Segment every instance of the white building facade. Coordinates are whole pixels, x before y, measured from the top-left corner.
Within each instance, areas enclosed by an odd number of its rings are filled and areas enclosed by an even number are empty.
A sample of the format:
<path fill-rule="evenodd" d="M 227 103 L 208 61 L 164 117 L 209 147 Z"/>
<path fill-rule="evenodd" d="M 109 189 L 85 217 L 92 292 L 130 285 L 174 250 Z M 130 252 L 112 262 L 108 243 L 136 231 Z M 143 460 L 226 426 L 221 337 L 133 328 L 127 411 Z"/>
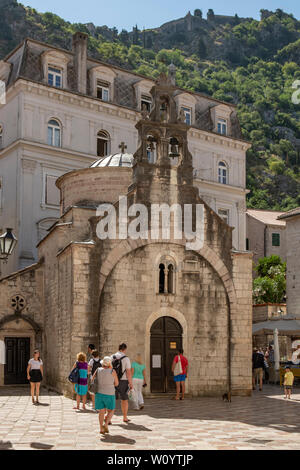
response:
<path fill-rule="evenodd" d="M 73 38 L 73 51 L 61 50 L 28 38 L 0 63 L 0 79 L 6 83 L 6 104 L 0 105 L 0 232 L 11 226 L 18 239 L 18 245 L 8 264 L 2 266 L 2 276 L 35 263 L 37 259 L 37 245 L 60 215 L 59 191 L 55 184 L 56 179 L 68 171 L 88 167 L 100 156 L 120 152 L 121 141 L 126 144 L 128 153 L 133 153 L 138 145 L 138 135 L 135 125 L 140 119 L 142 110 L 151 108 L 151 91 L 154 81 L 117 67 L 100 62 L 87 56 L 87 35 L 77 32 Z M 189 147 L 193 156 L 195 183 L 199 188 L 200 195 L 220 217 L 233 227 L 233 246 L 238 250 L 245 250 L 246 230 L 246 151 L 250 145 L 242 140 L 235 107 L 203 95 L 178 89 L 176 100 L 178 114 L 183 112 L 187 123 L 191 126 L 189 132 Z"/>

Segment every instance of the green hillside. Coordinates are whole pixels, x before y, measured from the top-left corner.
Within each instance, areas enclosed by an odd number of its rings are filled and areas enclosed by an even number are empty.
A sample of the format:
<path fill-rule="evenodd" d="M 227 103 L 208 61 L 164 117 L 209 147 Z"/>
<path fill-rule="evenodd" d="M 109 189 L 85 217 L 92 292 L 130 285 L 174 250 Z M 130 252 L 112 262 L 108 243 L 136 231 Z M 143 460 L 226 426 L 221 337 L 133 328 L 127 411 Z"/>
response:
<path fill-rule="evenodd" d="M 116 28 L 97 27 L 92 24 L 72 24 L 51 13 L 40 14 L 35 10 L 21 5 L 14 0 L 0 0 L 0 58 L 4 56 L 27 36 L 64 48 L 71 48 L 71 36 L 77 29 L 89 33 L 89 55 L 154 78 L 172 62 L 177 66 L 177 84 L 184 88 L 205 93 L 215 98 L 237 104 L 244 138 L 253 144 L 247 155 L 247 186 L 251 191 L 248 197 L 248 206 L 253 208 L 287 210 L 300 205 L 300 104 L 292 104 L 292 94 L 296 91 L 291 87 L 295 80 L 300 80 L 300 21 L 280 10 L 273 12 L 262 10 L 260 21 L 249 18 L 228 17 L 215 15 L 211 9 L 207 19 L 203 19 L 201 10 L 196 10 L 193 15 L 188 14 L 185 18 L 171 22 L 153 30 L 141 31 L 135 26 L 132 32 L 124 31 L 118 32 Z"/>

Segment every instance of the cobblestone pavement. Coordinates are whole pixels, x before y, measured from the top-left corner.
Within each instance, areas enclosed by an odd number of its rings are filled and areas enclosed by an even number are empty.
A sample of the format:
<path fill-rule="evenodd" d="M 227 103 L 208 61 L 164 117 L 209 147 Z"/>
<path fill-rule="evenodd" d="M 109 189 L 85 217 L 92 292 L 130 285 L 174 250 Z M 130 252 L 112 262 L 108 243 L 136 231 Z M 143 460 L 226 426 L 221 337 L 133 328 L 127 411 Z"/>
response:
<path fill-rule="evenodd" d="M 222 450 L 247 449 L 300 449 L 300 389 L 296 389 L 291 400 L 284 400 L 281 387 L 273 386 L 266 386 L 263 392 L 255 391 L 252 397 L 233 397 L 232 403 L 224 403 L 221 398 L 210 398 L 188 399 L 184 401 L 173 401 L 168 398 L 155 398 L 146 400 L 144 411 L 130 411 L 131 424 L 122 423 L 119 406 L 108 436 L 99 436 L 98 415 L 90 410 L 85 412 L 73 410 L 74 401 L 43 389 L 40 406 L 32 406 L 28 388 L 0 388 L 0 449 L 94 449 L 118 450 L 151 449 L 187 449 L 218 449 Z"/>

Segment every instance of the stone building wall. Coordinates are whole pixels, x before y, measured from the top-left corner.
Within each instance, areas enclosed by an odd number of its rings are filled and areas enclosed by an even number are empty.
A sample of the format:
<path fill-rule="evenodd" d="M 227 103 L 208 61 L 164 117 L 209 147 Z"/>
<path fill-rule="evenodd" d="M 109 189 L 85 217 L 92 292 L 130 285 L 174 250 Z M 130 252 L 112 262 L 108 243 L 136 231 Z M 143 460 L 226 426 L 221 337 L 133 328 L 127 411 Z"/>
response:
<path fill-rule="evenodd" d="M 300 264 L 299 260 L 300 250 L 300 217 L 286 218 L 286 229 L 287 251 L 287 310 L 289 315 L 300 317 Z"/>
<path fill-rule="evenodd" d="M 106 167 L 104 168 L 89 168 L 79 172 L 75 171 L 69 173 L 58 180 L 57 184 L 61 191 L 61 210 L 63 214 L 67 208 L 73 205 L 94 205 L 95 207 L 102 202 L 114 203 L 118 200 L 119 196 L 126 194 L 129 186 L 132 180 L 132 168 Z"/>
<path fill-rule="evenodd" d="M 193 273 L 184 272 L 184 261 L 189 253 L 183 247 L 170 244 L 155 244 L 140 248 L 123 258 L 115 267 L 107 279 L 102 293 L 100 305 L 100 351 L 102 356 L 116 352 L 121 341 L 129 344 L 128 354 L 133 360 L 137 353 L 141 353 L 146 364 L 149 384 L 150 356 L 146 357 L 146 343 L 149 339 L 146 333 L 146 325 L 149 318 L 164 307 L 172 313 L 173 309 L 179 312 L 184 316 L 188 326 L 186 333 L 186 355 L 190 359 L 189 390 L 193 395 L 207 394 L 225 391 L 227 386 L 227 343 L 223 338 L 227 336 L 228 324 L 228 309 L 225 289 L 220 278 L 206 260 L 196 254 L 198 270 Z M 176 283 L 175 294 L 159 294 L 158 283 L 158 268 L 162 255 L 168 256 L 176 261 Z"/>
<path fill-rule="evenodd" d="M 32 267 L 3 279 L 0 284 L 0 339 L 4 341 L 6 337 L 30 337 L 30 352 L 32 358 L 34 348 L 39 348 L 43 354 L 44 326 L 43 296 L 44 288 L 43 267 L 37 264 Z M 16 310 L 12 302 L 17 296 L 22 297 L 25 302 L 24 307 L 19 314 L 16 314 Z M 0 364 L 0 386 L 4 384 L 4 366 Z"/>

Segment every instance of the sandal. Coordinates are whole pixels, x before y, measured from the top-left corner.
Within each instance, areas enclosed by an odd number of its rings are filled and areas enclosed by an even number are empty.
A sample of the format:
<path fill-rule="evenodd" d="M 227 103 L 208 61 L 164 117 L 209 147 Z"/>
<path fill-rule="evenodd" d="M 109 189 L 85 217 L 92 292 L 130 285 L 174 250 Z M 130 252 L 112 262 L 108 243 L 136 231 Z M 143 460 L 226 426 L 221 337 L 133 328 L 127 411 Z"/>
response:
<path fill-rule="evenodd" d="M 128 423 L 132 420 L 128 419 L 127 420 L 123 420 L 123 422 Z"/>

